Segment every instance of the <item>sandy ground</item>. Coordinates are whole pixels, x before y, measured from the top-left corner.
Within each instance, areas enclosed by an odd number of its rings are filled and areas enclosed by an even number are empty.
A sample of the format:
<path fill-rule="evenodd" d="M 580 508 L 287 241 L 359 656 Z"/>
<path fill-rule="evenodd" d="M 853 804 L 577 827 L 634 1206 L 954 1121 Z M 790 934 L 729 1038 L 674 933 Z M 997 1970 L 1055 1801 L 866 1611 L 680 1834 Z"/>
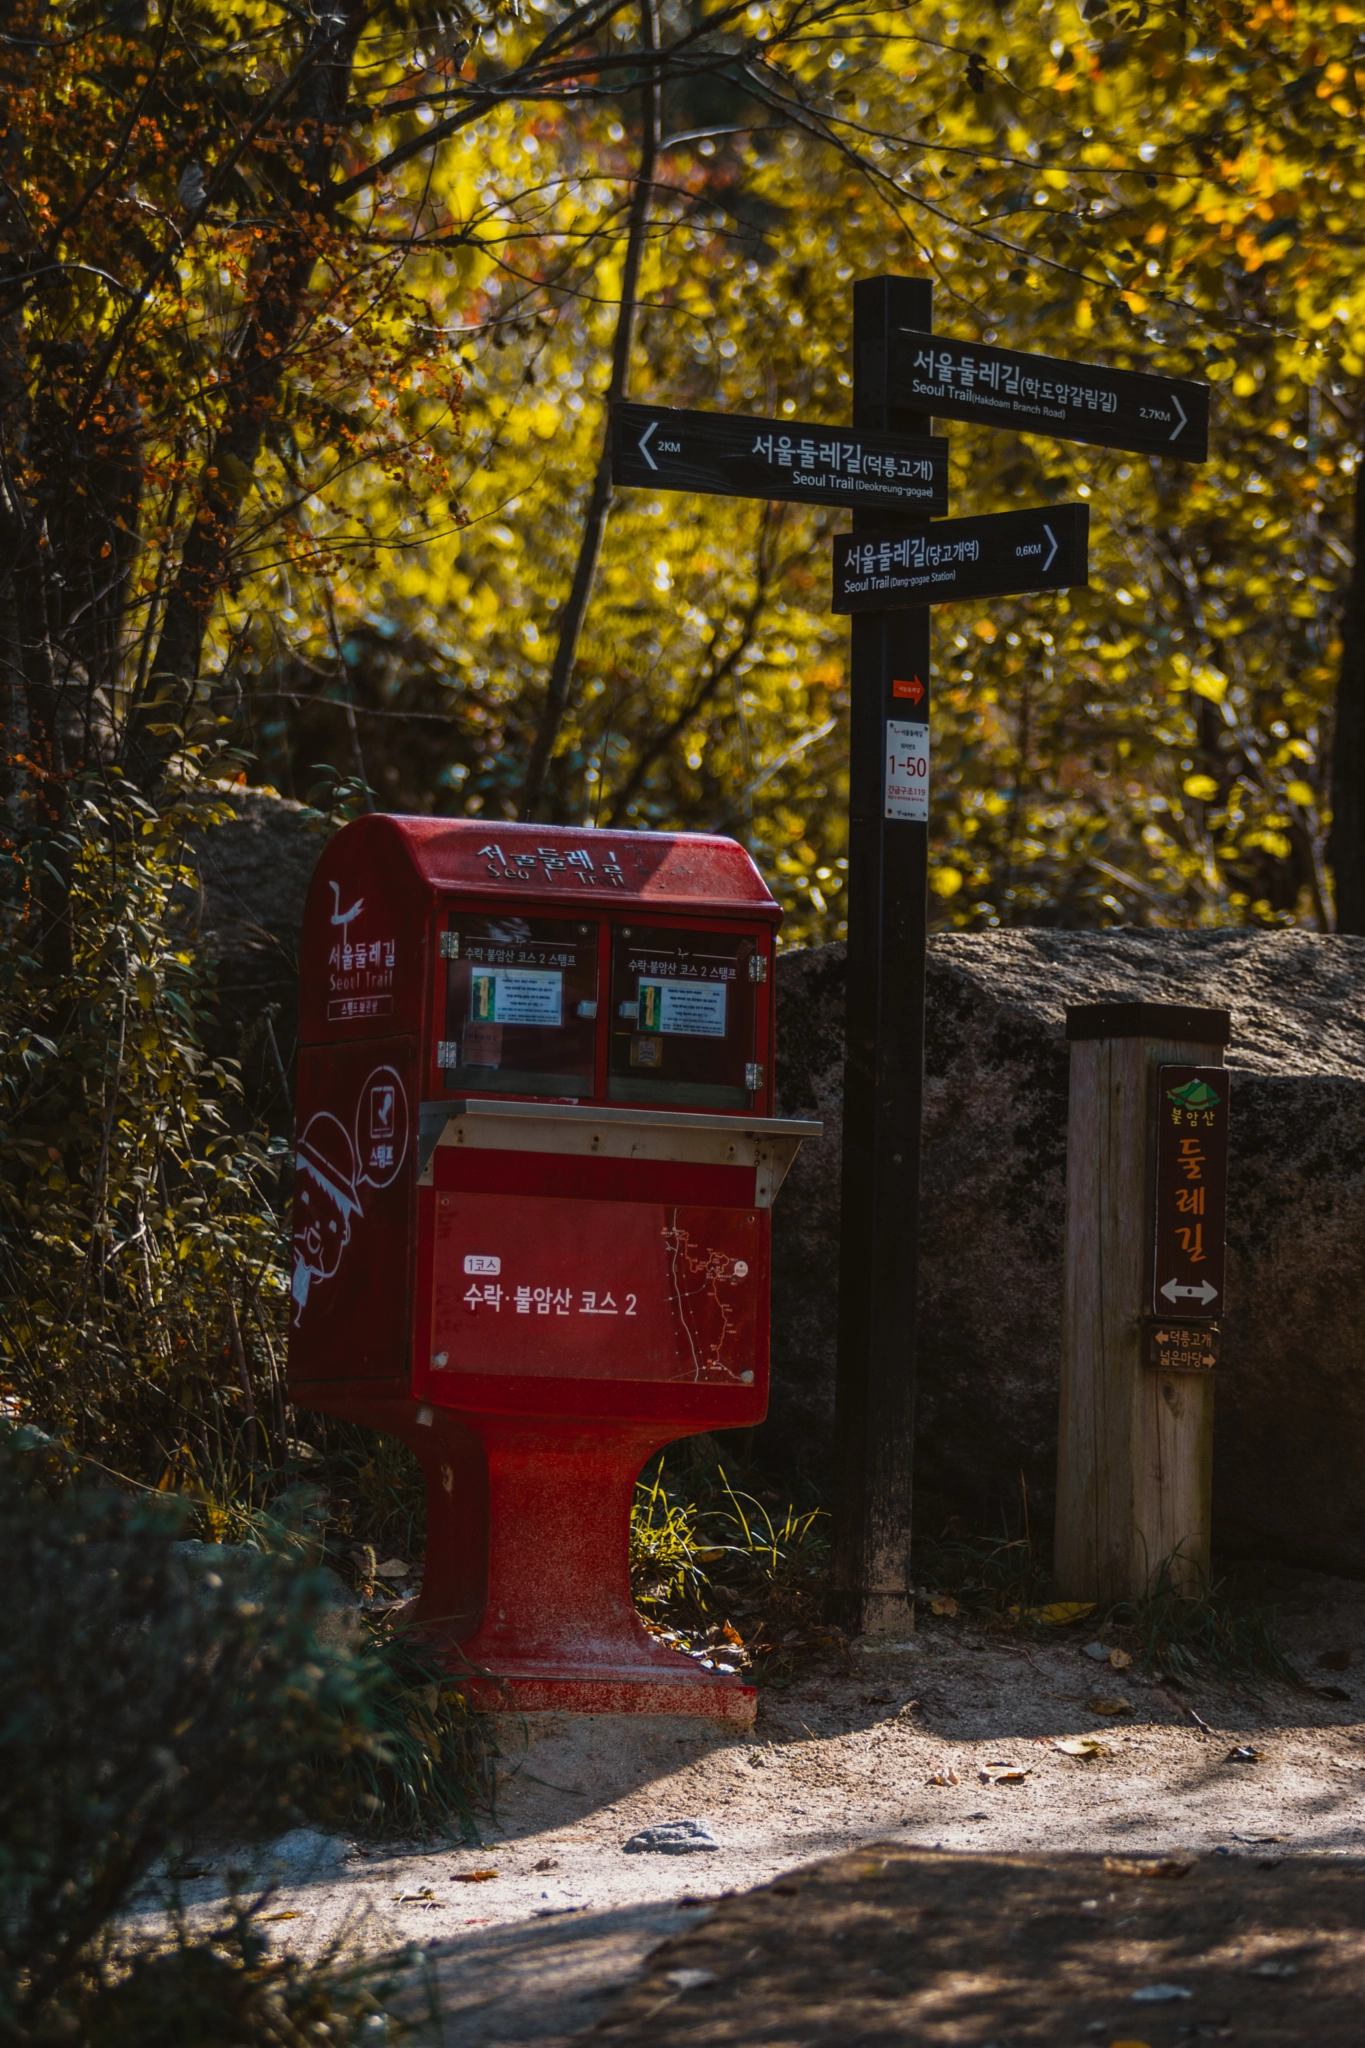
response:
<path fill-rule="evenodd" d="M 1281 1641 L 1312 1687 L 1333 1686 L 1345 1699 L 1269 1684 L 1257 1699 L 1212 1686 L 1163 1687 L 1085 1654 L 1095 1635 L 1083 1626 L 1036 1639 L 995 1635 L 965 1620 L 931 1621 L 904 1645 L 858 1644 L 839 1665 L 764 1691 L 753 1730 L 735 1731 L 668 1718 L 533 1717 L 502 1722 L 497 1804 L 478 1845 L 392 1843 L 363 1850 L 321 1837 L 288 1846 L 271 1904 L 281 1941 L 313 1955 L 333 1944 L 372 1953 L 420 1942 L 448 2048 L 561 2044 L 597 2019 L 660 1943 L 705 1919 L 708 1904 L 825 1856 L 885 1840 L 925 1850 L 1268 1856 L 1365 1854 L 1365 1585 L 1279 1570 L 1257 1575 L 1254 1591 L 1279 1607 Z M 682 1856 L 624 1852 L 636 1831 L 666 1819 L 705 1819 L 720 1847 Z M 210 1848 L 206 1874 L 183 1888 L 197 1915 L 221 1899 L 233 1852 Z M 1050 1745 L 1093 1736 L 1104 1753 L 1085 1759 Z M 1126 1699 L 1132 1711 L 1110 1716 L 1086 1703 Z M 269 1860 L 259 1851 L 234 1859 L 265 1873 Z"/>
<path fill-rule="evenodd" d="M 722 1901 L 702 1923 L 662 1944 L 635 1985 L 614 2003 L 591 2038 L 606 2048 L 932 2048 L 1184 2048 L 1192 2040 L 1232 2041 L 1246 2048 L 1360 2048 L 1365 2000 L 1365 1860 L 1340 1856 L 1242 1859 L 933 1852 L 884 1843 L 830 1858 L 764 1888 Z"/>

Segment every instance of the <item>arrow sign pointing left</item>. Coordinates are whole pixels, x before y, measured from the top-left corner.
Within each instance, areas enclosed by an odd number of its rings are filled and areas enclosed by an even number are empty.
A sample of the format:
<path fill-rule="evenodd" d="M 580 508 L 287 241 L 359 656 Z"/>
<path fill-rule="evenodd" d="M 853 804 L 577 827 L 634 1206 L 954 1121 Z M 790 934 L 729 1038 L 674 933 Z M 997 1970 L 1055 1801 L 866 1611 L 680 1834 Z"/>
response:
<path fill-rule="evenodd" d="M 910 519 L 931 518 L 946 512 L 948 500 L 947 439 L 790 420 L 645 406 L 623 400 L 612 407 L 612 481 L 618 485 L 863 509 Z"/>

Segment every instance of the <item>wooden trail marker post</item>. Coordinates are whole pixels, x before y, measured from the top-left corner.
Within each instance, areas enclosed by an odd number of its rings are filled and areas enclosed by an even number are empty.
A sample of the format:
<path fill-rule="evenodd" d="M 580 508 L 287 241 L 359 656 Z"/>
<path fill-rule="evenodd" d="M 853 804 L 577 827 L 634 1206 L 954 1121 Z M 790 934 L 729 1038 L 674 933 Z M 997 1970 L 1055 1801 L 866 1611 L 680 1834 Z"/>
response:
<path fill-rule="evenodd" d="M 1196 461 L 1207 458 L 1208 386 L 933 337 L 929 282 L 884 276 L 854 283 L 854 421 L 850 428 L 619 403 L 612 408 L 612 478 L 619 485 L 791 500 L 853 509 L 853 532 L 834 541 L 834 610 L 852 615 L 846 1036 L 836 1412 L 836 1617 L 854 1633 L 883 1633 L 913 1626 L 909 1549 L 927 913 L 930 640 L 928 607 L 938 601 L 1063 588 L 1088 581 L 1088 509 L 1081 503 L 924 524 L 946 505 L 946 442 L 929 434 L 930 415 Z M 886 528 L 888 512 L 910 523 Z"/>
<path fill-rule="evenodd" d="M 1117 1002 L 1067 1008 L 1071 1068 L 1054 1592 L 1058 1600 L 1103 1602 L 1140 1599 L 1165 1563 L 1174 1586 L 1196 1590 L 1209 1570 L 1213 1403 L 1219 1315 L 1223 1305 L 1223 1222 L 1226 1188 L 1227 1088 L 1222 1054 L 1231 1030 L 1228 1010 Z"/>

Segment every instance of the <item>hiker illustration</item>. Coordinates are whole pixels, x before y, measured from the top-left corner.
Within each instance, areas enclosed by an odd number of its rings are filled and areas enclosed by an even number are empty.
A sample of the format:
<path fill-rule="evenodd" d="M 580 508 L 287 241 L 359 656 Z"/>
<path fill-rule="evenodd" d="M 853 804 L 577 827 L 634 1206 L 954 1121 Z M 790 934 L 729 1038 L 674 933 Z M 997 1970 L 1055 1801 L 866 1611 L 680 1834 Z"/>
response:
<path fill-rule="evenodd" d="M 292 1288 L 295 1324 L 300 1321 L 312 1284 L 334 1277 L 351 1237 L 352 1220 L 363 1213 L 357 1190 L 358 1168 L 353 1141 L 340 1120 L 328 1112 L 313 1115 L 298 1142 L 296 1153 L 296 1215 Z"/>

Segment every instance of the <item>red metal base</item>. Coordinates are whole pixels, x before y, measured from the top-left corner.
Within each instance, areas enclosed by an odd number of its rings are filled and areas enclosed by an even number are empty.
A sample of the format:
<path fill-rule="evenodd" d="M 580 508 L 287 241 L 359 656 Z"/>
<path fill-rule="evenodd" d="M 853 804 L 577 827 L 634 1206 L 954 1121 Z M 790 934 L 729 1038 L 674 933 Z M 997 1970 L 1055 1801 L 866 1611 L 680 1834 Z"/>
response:
<path fill-rule="evenodd" d="M 670 1714 L 748 1726 L 755 1720 L 757 1695 L 753 1687 L 709 1673 L 698 1673 L 696 1680 L 600 1674 L 576 1676 L 507 1675 L 467 1681 L 464 1688 L 473 1705 L 485 1711 L 503 1711 L 523 1714 L 555 1712 L 585 1714 Z"/>
<path fill-rule="evenodd" d="M 677 1433 L 665 1425 L 423 1411 L 432 1421 L 418 1424 L 416 1403 L 364 1404 L 318 1391 L 317 1403 L 401 1437 L 418 1455 L 427 1479 L 428 1527 L 423 1592 L 404 1615 L 481 1707 L 527 1712 L 663 1713 L 749 1724 L 756 1714 L 755 1690 L 660 1644 L 645 1628 L 633 1604 L 629 1574 L 629 1524 L 636 1477 L 646 1460 Z"/>

